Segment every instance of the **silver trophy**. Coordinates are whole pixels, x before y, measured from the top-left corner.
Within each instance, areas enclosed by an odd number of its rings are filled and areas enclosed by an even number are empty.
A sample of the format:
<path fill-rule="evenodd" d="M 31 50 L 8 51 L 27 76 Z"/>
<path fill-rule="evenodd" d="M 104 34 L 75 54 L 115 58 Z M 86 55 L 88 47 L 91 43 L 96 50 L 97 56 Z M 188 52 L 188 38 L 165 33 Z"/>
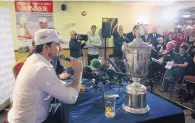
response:
<path fill-rule="evenodd" d="M 150 58 L 150 54 L 152 49 L 152 46 L 144 42 L 140 37 L 140 29 L 144 28 L 143 27 L 143 26 L 138 24 L 137 26 L 136 37 L 131 43 L 125 44 L 124 44 L 122 48 L 125 58 L 125 60 L 124 58 L 127 73 L 130 75 L 133 81 L 133 83 L 126 86 L 126 93 L 124 102 L 122 106 L 124 110 L 128 112 L 137 114 L 141 114 L 145 113 L 149 111 L 149 107 L 147 104 L 146 99 L 147 89 L 144 85 L 140 84 L 141 79 L 144 79 L 146 76 L 148 72 L 148 67 Z"/>

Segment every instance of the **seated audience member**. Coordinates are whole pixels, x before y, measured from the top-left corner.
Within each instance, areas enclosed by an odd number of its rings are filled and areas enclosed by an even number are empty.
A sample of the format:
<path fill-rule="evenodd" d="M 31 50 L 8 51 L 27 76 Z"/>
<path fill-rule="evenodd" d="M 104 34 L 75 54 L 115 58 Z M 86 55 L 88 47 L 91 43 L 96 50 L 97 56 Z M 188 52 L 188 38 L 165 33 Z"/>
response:
<path fill-rule="evenodd" d="M 195 56 L 195 42 L 194 40 L 193 46 L 191 46 L 189 50 L 189 54 L 193 57 Z"/>
<path fill-rule="evenodd" d="M 164 39 L 162 37 L 158 37 L 160 38 L 157 38 L 158 44 L 156 48 L 156 50 L 160 53 L 162 53 L 165 49 L 166 47 Z"/>
<path fill-rule="evenodd" d="M 186 81 L 186 85 L 187 91 L 183 91 L 181 88 L 181 90 L 179 94 L 181 94 L 179 96 L 181 101 L 185 102 L 191 100 L 193 100 L 195 96 L 195 84 L 190 82 Z M 195 70 L 194 72 L 195 66 L 195 56 L 193 59 L 193 63 L 191 64 L 189 68 L 193 69 L 189 72 L 192 72 L 187 74 L 188 75 L 193 75 L 194 77 L 195 73 Z"/>
<path fill-rule="evenodd" d="M 168 51 L 172 51 L 173 50 L 174 51 L 176 47 L 175 41 L 173 40 L 171 41 L 169 41 L 166 45 L 166 50 Z"/>
<path fill-rule="evenodd" d="M 195 35 L 191 35 L 188 42 L 187 43 L 189 47 L 189 53 L 193 58 L 195 54 Z"/>
<path fill-rule="evenodd" d="M 189 41 L 190 40 L 194 41 L 193 44 L 190 45 L 189 48 L 188 54 L 193 58 L 195 58 L 195 37 L 192 38 L 190 35 Z M 187 75 L 195 75 L 195 62 L 192 62 L 189 66 L 188 72 Z"/>
<path fill-rule="evenodd" d="M 164 43 L 164 39 L 161 37 L 160 37 L 156 40 L 158 41 L 158 45 L 155 47 L 153 47 L 153 49 L 151 53 L 151 57 L 156 59 L 160 59 L 158 58 L 162 57 L 162 53 L 165 51 L 166 47 Z"/>
<path fill-rule="evenodd" d="M 159 45 L 157 45 L 157 49 L 153 49 L 151 53 L 151 58 L 154 58 L 162 62 L 164 61 L 162 60 L 160 59 L 163 59 L 166 54 L 172 49 L 173 49 L 173 44 L 171 48 L 170 44 L 172 43 L 167 44 L 167 45 L 165 48 L 164 39 L 161 37 L 160 37 L 157 39 L 159 43 Z M 162 64 L 157 63 L 151 60 L 148 67 L 149 72 L 148 76 L 150 79 L 154 77 L 155 76 L 157 77 L 155 78 L 159 78 L 160 76 L 160 74 L 157 75 L 158 72 L 163 73 L 164 71 L 164 65 Z M 156 75 L 154 75 L 155 73 Z"/>
<path fill-rule="evenodd" d="M 179 48 L 182 44 L 186 43 L 186 38 L 184 38 L 184 36 L 180 33 L 178 33 L 176 43 L 177 41 L 177 44 L 176 51 L 179 52 Z"/>
<path fill-rule="evenodd" d="M 173 33 L 171 32 L 169 32 L 168 35 L 168 39 L 167 44 L 168 42 L 173 40 L 172 37 Z"/>
<path fill-rule="evenodd" d="M 76 102 L 80 89 L 81 83 L 80 83 L 82 75 L 83 68 L 82 63 L 79 59 L 75 59 L 71 58 L 72 69 L 73 69 L 75 73 L 72 81 L 67 88 L 62 82 L 56 75 L 54 68 L 50 61 L 55 58 L 59 55 L 60 47 L 60 43 L 64 42 L 54 29 L 41 29 L 35 33 L 35 39 L 34 37 L 35 45 L 35 53 L 29 57 L 28 57 L 19 74 L 17 78 L 13 93 L 13 103 L 12 107 L 9 112 L 8 117 L 8 121 L 11 123 L 44 123 L 47 118 L 49 113 L 50 107 L 51 102 L 53 97 L 63 102 L 63 103 L 72 104 Z"/>
<path fill-rule="evenodd" d="M 168 90 L 169 84 L 172 82 L 174 82 L 174 77 L 183 77 L 186 71 L 187 67 L 190 63 L 191 59 L 192 60 L 191 56 L 187 54 L 188 46 L 184 44 L 182 45 L 181 45 L 179 53 L 176 53 L 174 52 L 164 58 L 164 61 L 172 61 L 175 63 L 173 64 L 171 69 L 167 69 L 165 73 L 165 76 L 163 84 L 161 91 L 163 92 L 167 92 Z"/>
<path fill-rule="evenodd" d="M 172 40 L 175 40 L 176 42 L 177 38 L 177 32 L 173 32 L 172 36 Z"/>
<path fill-rule="evenodd" d="M 186 29 L 183 31 L 183 35 L 187 42 L 189 41 L 189 40 L 190 34 L 189 36 L 189 31 L 190 30 Z"/>
<path fill-rule="evenodd" d="M 165 48 L 166 49 L 161 52 L 158 52 L 157 55 L 157 59 L 162 59 L 163 58 L 168 54 L 174 51 L 176 46 L 175 45 L 173 41 L 171 41 L 167 43 Z M 156 52 L 157 52 L 157 51 L 156 50 Z"/>

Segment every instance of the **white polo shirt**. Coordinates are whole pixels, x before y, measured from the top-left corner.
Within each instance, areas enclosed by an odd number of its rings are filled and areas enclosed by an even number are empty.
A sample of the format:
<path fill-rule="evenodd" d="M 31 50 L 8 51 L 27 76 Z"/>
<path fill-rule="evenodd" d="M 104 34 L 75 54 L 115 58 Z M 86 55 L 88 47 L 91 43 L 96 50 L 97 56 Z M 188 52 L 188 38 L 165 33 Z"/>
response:
<path fill-rule="evenodd" d="M 99 53 L 99 48 L 102 44 L 101 40 L 99 35 L 95 35 L 95 36 L 90 35 L 88 36 L 88 40 L 86 44 L 86 45 L 88 48 L 88 54 L 91 55 L 98 55 Z M 93 46 L 93 44 L 95 45 L 97 46 Z"/>
<path fill-rule="evenodd" d="M 8 121 L 11 123 L 42 123 L 47 118 L 50 107 L 50 104 L 53 96 L 54 97 L 60 100 L 65 103 L 72 104 L 76 102 L 78 96 L 78 92 L 73 88 L 69 87 L 65 87 L 63 83 L 58 78 L 56 75 L 55 71 L 52 64 L 42 56 L 39 54 L 32 54 L 26 61 L 17 77 L 13 93 L 13 106 L 9 112 L 8 117 Z"/>

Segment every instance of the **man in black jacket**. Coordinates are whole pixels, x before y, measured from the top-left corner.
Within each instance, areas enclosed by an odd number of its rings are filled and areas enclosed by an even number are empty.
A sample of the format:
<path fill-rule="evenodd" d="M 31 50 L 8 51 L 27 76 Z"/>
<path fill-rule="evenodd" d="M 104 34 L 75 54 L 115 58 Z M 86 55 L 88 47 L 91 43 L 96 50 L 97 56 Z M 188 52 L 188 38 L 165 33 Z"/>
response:
<path fill-rule="evenodd" d="M 149 39 L 148 34 L 148 28 L 146 26 L 144 29 L 144 35 L 140 36 L 144 42 L 148 42 L 148 37 Z"/>
<path fill-rule="evenodd" d="M 122 46 L 124 43 L 128 43 L 129 42 L 128 38 L 127 38 L 125 33 L 123 33 L 123 26 L 121 25 L 119 26 L 119 30 L 118 32 L 114 32 L 114 29 L 113 31 L 114 47 L 114 51 L 113 51 L 115 59 L 115 63 L 118 65 L 119 69 L 123 72 L 125 72 L 125 66 L 123 61 L 123 57 Z"/>
<path fill-rule="evenodd" d="M 82 49 L 86 44 L 85 43 L 81 43 L 78 39 L 77 41 L 77 37 L 76 39 L 77 35 L 76 31 L 71 31 L 71 39 L 69 43 L 70 52 L 70 56 L 74 58 L 81 58 L 83 55 Z"/>
<path fill-rule="evenodd" d="M 136 29 L 139 27 L 135 26 L 134 25 L 132 32 L 127 33 L 128 42 L 126 43 L 129 43 L 133 41 L 134 39 L 135 37 L 136 39 L 136 33 L 135 35 Z"/>
<path fill-rule="evenodd" d="M 153 27 L 152 29 L 152 33 L 151 33 L 148 35 L 149 41 L 152 45 L 156 48 L 159 43 L 158 44 L 157 38 L 161 37 L 161 35 L 156 32 L 158 32 L 157 27 Z"/>

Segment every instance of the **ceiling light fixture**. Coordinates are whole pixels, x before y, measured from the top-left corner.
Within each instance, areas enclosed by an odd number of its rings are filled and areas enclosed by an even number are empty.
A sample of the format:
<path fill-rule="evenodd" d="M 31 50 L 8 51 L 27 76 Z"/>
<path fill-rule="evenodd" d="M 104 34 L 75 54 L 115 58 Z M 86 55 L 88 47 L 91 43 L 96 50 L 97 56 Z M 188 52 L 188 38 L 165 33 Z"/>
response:
<path fill-rule="evenodd" d="M 184 18 L 188 18 L 192 15 L 188 14 L 185 14 L 181 16 Z"/>

